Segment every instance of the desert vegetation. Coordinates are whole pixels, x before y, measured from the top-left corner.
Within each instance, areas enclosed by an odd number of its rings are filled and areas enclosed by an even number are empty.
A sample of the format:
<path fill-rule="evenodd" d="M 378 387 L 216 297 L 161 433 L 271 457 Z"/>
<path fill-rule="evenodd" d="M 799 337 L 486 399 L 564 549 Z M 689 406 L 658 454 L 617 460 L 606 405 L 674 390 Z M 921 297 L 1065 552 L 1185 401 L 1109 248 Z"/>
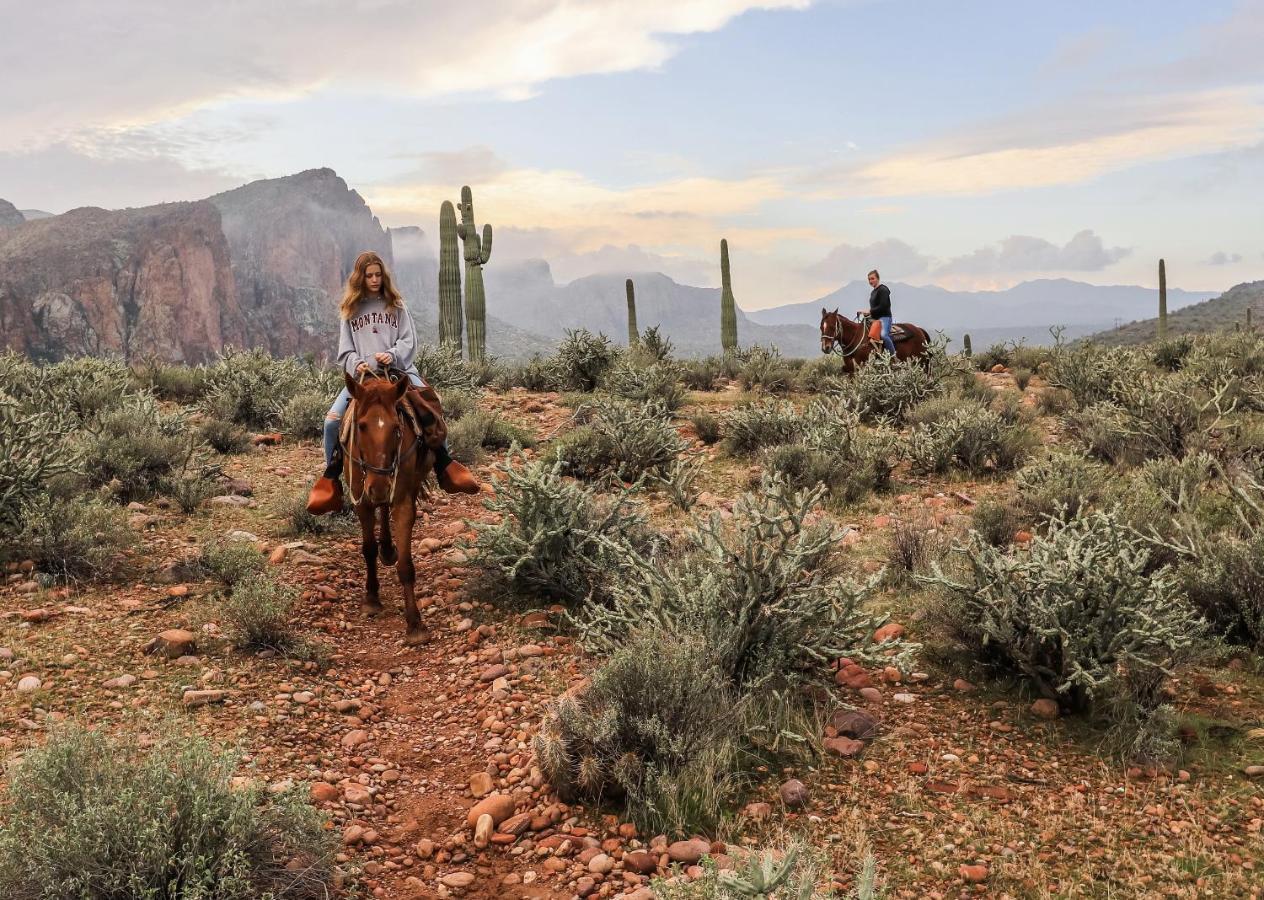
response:
<path fill-rule="evenodd" d="M 709 359 L 678 359 L 667 336 L 650 327 L 625 346 L 575 330 L 550 355 L 503 362 L 461 345 L 484 338 L 448 295 L 443 345 L 422 347 L 417 365 L 445 398 L 453 452 L 489 483 L 481 498 L 431 496 L 417 524 L 418 590 L 432 642 L 406 649 L 393 622 L 361 616 L 359 540 L 346 517 L 305 517 L 301 491 L 319 465 L 318 428 L 340 373 L 252 350 L 197 367 L 81 358 L 43 366 L 10 354 L 0 360 L 0 560 L 6 568 L 0 636 L 0 750 L 8 760 L 0 809 L 0 895 L 196 897 L 544 893 L 587 896 L 955 896 L 983 889 L 1014 897 L 1091 896 L 1085 886 L 1175 896 L 1248 896 L 1259 876 L 1264 698 L 1264 341 L 1252 333 L 1125 348 L 1003 345 L 956 356 L 937 343 L 929 369 L 879 359 L 849 378 L 834 359 L 790 360 L 771 348 L 735 346 Z M 124 822 L 141 837 L 122 846 Z"/>

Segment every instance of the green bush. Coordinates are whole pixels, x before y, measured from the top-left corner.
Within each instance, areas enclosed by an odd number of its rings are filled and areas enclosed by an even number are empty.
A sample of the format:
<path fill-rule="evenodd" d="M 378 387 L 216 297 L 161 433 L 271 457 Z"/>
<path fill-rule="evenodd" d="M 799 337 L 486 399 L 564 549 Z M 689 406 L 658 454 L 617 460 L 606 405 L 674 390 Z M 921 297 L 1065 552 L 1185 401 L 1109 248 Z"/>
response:
<path fill-rule="evenodd" d="M 79 424 L 86 424 L 105 412 L 116 409 L 142 392 L 138 390 L 130 369 L 121 360 L 99 357 L 77 357 L 61 361 L 45 369 L 46 380 L 40 391 L 46 394 L 41 403 L 46 409 L 61 403 L 72 413 Z"/>
<path fill-rule="evenodd" d="M 1108 512 L 1093 512 L 1051 522 L 1047 536 L 1035 536 L 1027 549 L 1007 552 L 994 548 L 975 536 L 962 553 L 962 573 L 950 577 L 939 571 L 923 580 L 940 590 L 940 617 L 959 642 L 979 660 L 1001 673 L 1021 675 L 1042 695 L 1073 711 L 1096 711 L 1118 720 L 1129 709 L 1143 718 L 1154 714 L 1163 703 L 1162 683 L 1195 657 L 1207 626 L 1181 594 L 1178 579 L 1169 567 L 1152 570 L 1147 542 Z"/>
<path fill-rule="evenodd" d="M 636 349 L 638 354 L 652 361 L 664 362 L 672 358 L 673 344 L 669 337 L 663 334 L 658 325 L 647 327 L 642 334 L 640 344 Z"/>
<path fill-rule="evenodd" d="M 903 422 L 906 414 L 918 404 L 942 390 L 942 383 L 934 372 L 927 372 L 919 363 L 898 361 L 887 354 L 877 354 L 857 370 L 854 376 L 838 383 L 839 390 L 847 399 L 865 422 L 899 424 Z"/>
<path fill-rule="evenodd" d="M 252 543 L 218 540 L 209 543 L 202 548 L 200 562 L 203 567 L 227 586 L 231 587 L 251 576 L 262 574 L 265 566 L 265 560 L 257 548 Z"/>
<path fill-rule="evenodd" d="M 445 391 L 440 398 L 445 422 L 450 425 L 460 420 L 467 415 L 478 412 L 481 408 L 481 395 L 477 392 L 458 388 Z"/>
<path fill-rule="evenodd" d="M 552 445 L 549 456 L 564 463 L 566 473 L 585 479 L 597 479 L 613 475 L 626 482 L 633 482 L 645 475 L 665 473 L 685 446 L 665 409 L 657 403 L 640 404 L 623 401 L 607 402 L 597 409 L 585 408 L 580 411 L 587 423 L 571 430 Z"/>
<path fill-rule="evenodd" d="M 868 429 L 861 427 L 858 415 L 837 394 L 812 400 L 803 416 L 803 432 L 799 443 L 776 446 L 766 453 L 765 460 L 769 471 L 780 475 L 798 489 L 812 488 L 822 483 L 834 499 L 846 503 L 855 502 L 873 491 L 886 489 L 898 457 L 898 436 L 887 427 Z"/>
<path fill-rule="evenodd" d="M 91 578 L 105 580 L 119 573 L 125 558 L 124 554 L 135 546 L 136 538 L 128 523 L 126 512 L 118 507 L 82 497 L 60 498 L 44 494 L 29 501 L 23 506 L 20 528 L 0 538 L 0 552 L 7 559 L 32 559 L 39 572 L 58 579 L 71 580 Z"/>
<path fill-rule="evenodd" d="M 943 533 L 924 522 L 899 522 L 892 529 L 886 555 L 886 571 L 888 579 L 897 586 L 912 584 L 915 576 L 928 574 L 932 565 L 940 560 L 949 550 L 949 541 Z"/>
<path fill-rule="evenodd" d="M 239 454 L 247 451 L 251 445 L 250 436 L 246 430 L 234 423 L 219 419 L 211 418 L 203 421 L 197 431 L 199 439 L 221 454 Z"/>
<path fill-rule="evenodd" d="M 593 335 L 585 329 L 566 330 L 566 337 L 560 345 L 551 363 L 555 379 L 562 390 L 592 392 L 598 387 L 618 358 L 618 351 L 604 334 Z"/>
<path fill-rule="evenodd" d="M 80 439 L 87 464 L 85 469 L 94 485 L 110 484 L 118 497 L 128 500 L 153 496 L 171 477 L 182 476 L 198 466 L 199 445 L 186 417 L 182 412 L 164 412 L 151 397 L 143 396 L 128 401 L 125 405 L 102 413 L 91 431 L 81 432 Z"/>
<path fill-rule="evenodd" d="M 838 381 L 845 376 L 845 363 L 841 357 L 833 354 L 812 359 L 804 364 L 797 375 L 796 385 L 799 390 L 811 393 L 822 393 L 838 389 Z"/>
<path fill-rule="evenodd" d="M 686 390 L 680 379 L 680 367 L 673 363 L 658 361 L 648 365 L 639 365 L 625 357 L 616 362 L 609 371 L 604 382 L 604 388 L 612 394 L 626 400 L 643 403 L 654 402 L 661 404 L 667 411 L 675 411 L 684 403 Z"/>
<path fill-rule="evenodd" d="M 740 374 L 740 380 L 743 390 L 759 390 L 764 392 L 781 394 L 789 392 L 794 384 L 794 372 L 788 363 L 783 359 L 776 347 L 764 347 L 756 345 L 747 349 L 744 362 Z"/>
<path fill-rule="evenodd" d="M 205 501 L 221 492 L 221 483 L 213 469 L 191 467 L 183 471 L 166 476 L 159 482 L 158 491 L 172 500 L 183 513 L 188 514 L 200 508 Z"/>
<path fill-rule="evenodd" d="M 991 500 L 983 500 L 976 505 L 971 516 L 971 528 L 986 545 L 997 547 L 1007 546 L 1012 542 L 1020 524 L 1018 516 L 1010 503 Z"/>
<path fill-rule="evenodd" d="M 1060 416 L 1069 412 L 1075 408 L 1075 401 L 1070 392 L 1060 388 L 1047 387 L 1039 391 L 1036 398 L 1036 409 L 1042 415 Z"/>
<path fill-rule="evenodd" d="M 1034 373 L 1031 369 L 1022 367 L 1012 369 L 1012 374 L 1019 391 L 1025 391 Z"/>
<path fill-rule="evenodd" d="M 533 436 L 522 427 L 503 418 L 498 413 L 480 410 L 464 416 L 449 427 L 448 436 L 449 449 L 454 458 L 473 463 L 481 460 L 484 450 L 506 450 L 515 445 L 525 448 L 536 445 Z"/>
<path fill-rule="evenodd" d="M 718 442 L 722 436 L 722 425 L 719 418 L 709 412 L 697 412 L 691 420 L 699 440 L 708 445 L 712 445 Z"/>
<path fill-rule="evenodd" d="M 199 399 L 205 390 L 207 377 L 205 367 L 165 363 L 158 360 L 146 360 L 135 367 L 135 377 L 138 383 L 163 399 L 186 403 Z"/>
<path fill-rule="evenodd" d="M 914 471 L 928 473 L 944 473 L 954 466 L 973 473 L 981 473 L 990 468 L 1006 470 L 1017 464 L 1035 444 L 1035 438 L 1026 427 L 1006 425 L 998 413 L 975 406 L 963 406 L 933 424 L 913 428 L 908 435 L 907 452 Z"/>
<path fill-rule="evenodd" d="M 731 454 L 748 454 L 764 448 L 797 441 L 802 433 L 802 418 L 790 401 L 767 399 L 754 403 L 744 404 L 733 409 L 723 418 L 724 447 Z"/>
<path fill-rule="evenodd" d="M 298 599 L 298 590 L 291 586 L 280 584 L 267 574 L 247 575 L 233 585 L 220 605 L 225 633 L 239 649 L 253 650 L 270 649 L 282 653 L 289 653 L 301 647 L 303 642 L 294 630 L 294 607 Z"/>
<path fill-rule="evenodd" d="M 263 350 L 255 349 L 248 351 L 228 351 L 213 365 L 206 369 L 206 389 L 202 406 L 211 416 L 254 429 L 268 428 L 275 424 L 279 408 L 303 389 L 313 389 L 318 374 L 293 357 L 275 358 Z"/>
<path fill-rule="evenodd" d="M 680 364 L 680 377 L 684 385 L 691 390 L 702 391 L 714 391 L 722 374 L 722 362 L 719 357 L 709 356 L 699 360 L 686 360 Z"/>
<path fill-rule="evenodd" d="M 45 414 L 36 407 L 24 407 L 10 397 L 0 392 L 0 458 L 5 461 L 0 467 L 0 533 L 8 534 L 21 525 L 24 511 L 29 504 L 45 496 L 50 482 L 57 477 L 71 474 L 82 470 L 82 456 L 78 448 L 69 441 L 73 427 L 70 423 Z"/>
<path fill-rule="evenodd" d="M 1100 403 L 1118 400 L 1121 389 L 1139 377 L 1145 369 L 1144 362 L 1136 351 L 1125 348 L 1105 348 L 1091 344 L 1076 348 L 1059 347 L 1048 364 L 1047 379 L 1051 386 L 1064 389 L 1070 393 L 1078 407 L 1083 408 Z"/>
<path fill-rule="evenodd" d="M 1146 448 L 1140 438 L 1129 430 L 1130 418 L 1125 410 L 1115 402 L 1101 402 L 1068 413 L 1061 421 L 1067 436 L 1081 445 L 1090 456 L 1115 465 L 1133 465 L 1142 461 L 1146 455 Z"/>
<path fill-rule="evenodd" d="M 1264 531 L 1245 536 L 1222 534 L 1195 545 L 1197 551 L 1177 569 L 1181 584 L 1189 600 L 1228 641 L 1248 646 L 1259 652 L 1264 651 Z"/>
<path fill-rule="evenodd" d="M 520 387 L 532 392 L 541 392 L 557 390 L 559 386 L 557 376 L 552 361 L 536 353 L 528 360 L 521 364 L 506 366 L 504 370 L 493 382 L 493 387 L 499 391 L 506 391 L 514 387 Z"/>
<path fill-rule="evenodd" d="M 318 439 L 322 437 L 325 418 L 336 395 L 304 389 L 287 399 L 278 406 L 277 420 L 281 430 L 295 439 Z"/>
<path fill-rule="evenodd" d="M 331 514 L 318 516 L 311 514 L 307 509 L 307 491 L 300 491 L 278 497 L 271 505 L 271 514 L 280 521 L 282 533 L 289 536 L 318 535 L 334 534 L 349 529 L 356 521 L 354 510 L 350 504 L 345 504 L 342 510 Z"/>
<path fill-rule="evenodd" d="M 430 344 L 419 344 L 412 363 L 425 381 L 439 390 L 454 389 L 474 391 L 481 385 L 483 375 L 489 372 L 494 373 L 494 363 L 475 368 L 463 361 L 459 350 Z"/>
<path fill-rule="evenodd" d="M 1152 360 L 1155 366 L 1163 370 L 1174 372 L 1181 369 L 1194 347 L 1193 337 L 1182 335 L 1168 340 L 1159 342 L 1154 345 L 1152 355 Z"/>
<path fill-rule="evenodd" d="M 0 894 L 11 900 L 81 900 L 85 898 L 169 898 L 173 900 L 323 900 L 331 894 L 337 840 L 299 786 L 275 795 L 254 780 L 243 787 L 234 783 L 238 760 L 185 729 L 167 731 L 156 743 L 133 736 L 116 737 L 75 726 L 53 733 L 44 747 L 28 751 L 11 772 L 8 795 L 0 809 Z"/>
<path fill-rule="evenodd" d="M 622 570 L 628 547 L 644 540 L 644 518 L 629 509 L 629 495 L 625 493 L 612 498 L 601 497 L 590 489 L 562 476 L 561 465 L 510 457 L 502 468 L 502 477 L 496 480 L 496 495 L 485 504 L 500 519 L 494 524 L 474 523 L 479 535 L 474 556 L 475 562 L 517 591 L 562 603 L 580 603 L 591 597 L 599 602 Z"/>
<path fill-rule="evenodd" d="M 1079 453 L 1055 449 L 1024 466 L 1016 475 L 1015 482 L 1022 511 L 1032 523 L 1055 518 L 1062 512 L 1072 518 L 1101 503 L 1111 482 L 1111 473 L 1105 466 L 1087 459 Z"/>

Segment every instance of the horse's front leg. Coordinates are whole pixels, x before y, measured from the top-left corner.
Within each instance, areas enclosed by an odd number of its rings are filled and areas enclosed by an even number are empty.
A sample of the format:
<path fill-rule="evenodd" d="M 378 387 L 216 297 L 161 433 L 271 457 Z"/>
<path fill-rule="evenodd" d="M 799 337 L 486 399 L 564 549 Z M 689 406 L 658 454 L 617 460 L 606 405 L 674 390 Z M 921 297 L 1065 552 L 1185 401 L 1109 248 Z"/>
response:
<path fill-rule="evenodd" d="M 375 615 L 382 610 L 379 594 L 379 584 L 377 568 L 378 545 L 375 534 L 375 512 L 372 506 L 362 503 L 355 507 L 362 534 L 362 549 L 366 570 L 366 587 L 361 609 L 368 615 Z"/>
<path fill-rule="evenodd" d="M 410 495 L 396 501 L 391 512 L 392 527 L 398 559 L 396 566 L 401 586 L 407 629 L 404 643 L 416 646 L 426 640 L 427 632 L 422 624 L 415 597 L 415 581 L 416 577 L 411 548 L 412 532 L 416 516 L 415 499 Z"/>
<path fill-rule="evenodd" d="M 380 510 L 380 516 L 378 533 L 379 537 L 378 545 L 379 551 L 379 558 L 384 565 L 391 566 L 396 565 L 397 561 L 396 549 L 393 540 L 391 520 L 392 510 L 390 506 L 382 506 Z"/>

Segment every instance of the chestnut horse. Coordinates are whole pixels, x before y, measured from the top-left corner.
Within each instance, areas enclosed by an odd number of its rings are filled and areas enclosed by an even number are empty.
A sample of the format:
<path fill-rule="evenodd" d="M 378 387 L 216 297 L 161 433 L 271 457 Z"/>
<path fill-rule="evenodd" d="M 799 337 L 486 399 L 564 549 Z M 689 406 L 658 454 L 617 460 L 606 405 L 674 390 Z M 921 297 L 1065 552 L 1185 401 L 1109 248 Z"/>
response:
<path fill-rule="evenodd" d="M 347 466 L 348 493 L 361 526 L 363 555 L 366 567 L 366 591 L 362 607 L 370 616 L 381 612 L 377 566 L 379 556 L 386 565 L 395 565 L 402 589 L 407 630 L 404 643 L 416 645 L 427 639 L 414 596 L 415 573 L 411 544 L 418 495 L 424 494 L 424 483 L 433 466 L 433 455 L 409 418 L 399 410 L 409 385 L 409 378 L 367 377 L 363 382 L 346 374 L 346 382 L 354 402 L 352 422 L 344 428 L 342 447 Z M 380 525 L 380 534 L 375 536 L 375 525 Z"/>
<path fill-rule="evenodd" d="M 840 314 L 837 307 L 832 313 L 823 308 L 820 328 L 822 352 L 827 354 L 833 352 L 843 356 L 845 372 L 852 373 L 857 366 L 868 361 L 870 355 L 881 348 L 881 343 L 871 341 L 867 317 L 862 321 L 852 320 Z M 926 330 L 910 323 L 895 323 L 892 328 L 892 337 L 895 343 L 897 360 L 916 359 L 928 370 L 930 362 L 929 350 L 931 339 Z"/>

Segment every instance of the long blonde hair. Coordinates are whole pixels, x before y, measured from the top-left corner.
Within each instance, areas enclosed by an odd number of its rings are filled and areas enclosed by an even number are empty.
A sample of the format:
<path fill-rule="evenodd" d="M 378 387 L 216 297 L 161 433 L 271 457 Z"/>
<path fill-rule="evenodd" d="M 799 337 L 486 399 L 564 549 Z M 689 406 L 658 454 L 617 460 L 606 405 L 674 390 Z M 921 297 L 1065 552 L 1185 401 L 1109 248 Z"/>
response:
<path fill-rule="evenodd" d="M 390 272 L 381 257 L 374 251 L 365 251 L 358 256 L 352 272 L 348 278 L 346 288 L 340 304 L 340 317 L 344 320 L 351 320 L 356 306 L 365 296 L 365 274 L 368 267 L 374 263 L 381 267 L 383 277 L 381 293 L 388 307 L 403 308 L 403 297 L 394 286 Z"/>

